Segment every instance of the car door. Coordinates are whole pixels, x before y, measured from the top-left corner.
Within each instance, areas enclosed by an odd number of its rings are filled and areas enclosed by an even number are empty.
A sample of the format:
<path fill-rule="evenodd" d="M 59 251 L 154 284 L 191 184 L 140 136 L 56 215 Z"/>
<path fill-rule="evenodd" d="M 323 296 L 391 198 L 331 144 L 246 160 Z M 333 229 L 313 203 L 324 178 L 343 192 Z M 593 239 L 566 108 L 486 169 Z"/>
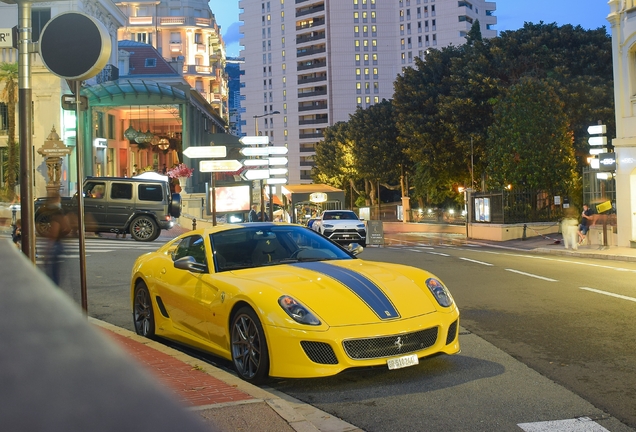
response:
<path fill-rule="evenodd" d="M 199 273 L 170 267 L 161 277 L 162 293 L 162 300 L 176 328 L 198 339 L 210 340 L 209 331 L 212 317 L 211 304 L 216 301 L 219 293 L 213 283 L 209 272 Z M 202 236 L 198 235 L 192 235 L 182 239 L 174 253 L 174 260 L 187 256 L 193 257 L 196 262 L 208 265 L 208 249 Z"/>
<path fill-rule="evenodd" d="M 94 180 L 91 180 L 86 182 L 83 189 L 84 195 L 84 210 L 86 231 L 98 230 L 106 225 L 106 218 L 107 212 L 106 203 L 107 199 L 106 192 L 106 182 Z"/>
<path fill-rule="evenodd" d="M 128 221 L 133 211 L 134 200 L 133 193 L 133 186 L 131 182 L 124 182 L 112 181 L 110 184 L 109 199 L 106 205 L 107 209 L 106 223 L 110 228 L 117 229 L 123 229 Z"/>

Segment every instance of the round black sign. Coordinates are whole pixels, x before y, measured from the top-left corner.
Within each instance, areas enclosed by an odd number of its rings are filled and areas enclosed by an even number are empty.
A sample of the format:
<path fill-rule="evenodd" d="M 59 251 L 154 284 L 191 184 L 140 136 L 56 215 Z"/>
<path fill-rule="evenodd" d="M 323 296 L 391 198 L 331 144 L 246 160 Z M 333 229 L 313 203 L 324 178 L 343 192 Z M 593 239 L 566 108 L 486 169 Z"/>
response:
<path fill-rule="evenodd" d="M 51 19 L 42 30 L 39 42 L 40 55 L 45 66 L 54 74 L 69 80 L 83 80 L 96 75 L 106 64 L 111 52 L 111 45 L 110 38 L 102 23 L 87 15 L 75 12 L 67 12 L 58 15 Z"/>

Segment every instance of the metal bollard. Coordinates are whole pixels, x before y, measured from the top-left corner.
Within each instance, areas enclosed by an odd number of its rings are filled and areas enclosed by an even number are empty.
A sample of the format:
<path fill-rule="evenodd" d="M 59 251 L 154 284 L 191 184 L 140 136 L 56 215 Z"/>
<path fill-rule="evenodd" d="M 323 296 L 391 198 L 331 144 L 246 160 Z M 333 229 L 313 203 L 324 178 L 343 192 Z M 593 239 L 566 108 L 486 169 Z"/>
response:
<path fill-rule="evenodd" d="M 524 223 L 523 228 L 522 240 L 526 240 L 527 238 L 526 233 L 527 225 L 525 224 Z"/>
<path fill-rule="evenodd" d="M 193 218 L 192 221 L 192 230 L 196 230 L 196 218 Z"/>
<path fill-rule="evenodd" d="M 12 217 L 11 222 L 13 227 L 15 227 L 17 223 L 16 212 L 17 214 L 17 210 L 15 206 L 16 205 L 12 205 L 11 207 L 12 213 Z"/>

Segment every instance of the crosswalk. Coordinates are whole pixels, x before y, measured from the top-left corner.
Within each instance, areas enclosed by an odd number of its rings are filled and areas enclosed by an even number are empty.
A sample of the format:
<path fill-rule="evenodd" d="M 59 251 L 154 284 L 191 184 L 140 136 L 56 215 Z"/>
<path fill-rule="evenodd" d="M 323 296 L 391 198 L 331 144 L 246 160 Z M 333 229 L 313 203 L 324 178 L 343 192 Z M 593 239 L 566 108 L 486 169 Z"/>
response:
<path fill-rule="evenodd" d="M 114 239 L 92 238 L 85 238 L 85 248 L 86 256 L 88 257 L 94 254 L 109 253 L 125 250 L 134 250 L 139 252 L 140 254 L 157 250 L 163 243 L 159 241 L 145 243 L 135 241 L 131 239 Z M 77 238 L 67 238 L 63 240 L 64 252 L 57 257 L 60 259 L 68 259 L 79 258 L 79 242 Z M 41 256 L 47 250 L 48 244 L 46 239 L 38 238 L 36 241 L 36 251 L 37 255 L 36 262 L 41 260 Z M 38 253 L 42 250 L 42 254 Z"/>

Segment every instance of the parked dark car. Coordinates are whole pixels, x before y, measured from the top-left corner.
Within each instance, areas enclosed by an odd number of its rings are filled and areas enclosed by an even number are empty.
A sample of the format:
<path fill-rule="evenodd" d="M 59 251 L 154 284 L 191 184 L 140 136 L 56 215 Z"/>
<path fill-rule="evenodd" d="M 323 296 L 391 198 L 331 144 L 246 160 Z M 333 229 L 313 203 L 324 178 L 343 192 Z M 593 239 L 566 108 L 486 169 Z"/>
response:
<path fill-rule="evenodd" d="M 161 180 L 109 177 L 90 177 L 85 180 L 83 187 L 84 200 L 85 230 L 89 232 L 112 232 L 120 234 L 130 234 L 136 241 L 153 241 L 158 237 L 162 229 L 167 230 L 174 226 L 174 219 L 181 215 L 181 199 L 179 194 L 171 193 L 168 182 Z M 35 222 L 37 234 L 46 235 L 50 227 L 51 216 L 54 210 L 48 207 L 46 198 L 38 198 L 35 203 Z M 77 195 L 70 197 L 62 197 L 62 211 L 68 215 L 73 230 L 77 232 Z"/>

